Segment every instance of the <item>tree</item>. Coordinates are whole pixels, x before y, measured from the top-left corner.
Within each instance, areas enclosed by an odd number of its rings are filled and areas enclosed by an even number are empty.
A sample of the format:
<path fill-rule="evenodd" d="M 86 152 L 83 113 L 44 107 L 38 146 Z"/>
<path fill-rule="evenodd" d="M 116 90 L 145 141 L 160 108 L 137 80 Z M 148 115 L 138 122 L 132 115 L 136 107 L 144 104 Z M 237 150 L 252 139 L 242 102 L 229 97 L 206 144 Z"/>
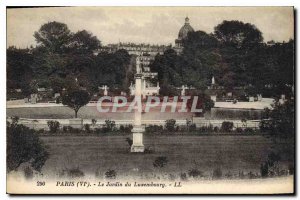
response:
<path fill-rule="evenodd" d="M 177 54 L 173 49 L 169 49 L 165 51 L 163 55 L 156 55 L 154 62 L 150 66 L 151 70 L 158 72 L 158 77 L 161 87 L 165 86 L 167 88 L 171 85 L 178 87 L 185 85 L 192 86 L 198 89 L 205 90 L 210 79 L 213 74 L 216 74 L 220 64 L 220 57 L 218 50 L 218 41 L 212 34 L 208 34 L 202 31 L 190 32 L 187 37 L 183 41 L 183 46 L 184 48 L 182 54 Z"/>
<path fill-rule="evenodd" d="M 63 53 L 68 47 L 69 46 L 72 35 L 66 24 L 54 21 L 53 22 L 49 22 L 41 26 L 41 28 L 36 32 L 34 34 L 36 41 L 40 46 L 45 48 L 46 49 L 50 52 L 55 53 Z"/>
<path fill-rule="evenodd" d="M 95 71 L 94 69 L 98 67 L 96 61 L 96 57 L 94 53 L 101 45 L 100 40 L 90 32 L 83 30 L 73 33 L 69 30 L 66 24 L 54 21 L 44 24 L 34 35 L 39 46 L 33 49 L 33 54 L 34 60 L 32 67 L 36 80 L 39 86 L 42 84 L 55 88 L 56 91 L 60 91 L 65 83 L 65 79 L 69 76 L 76 78 L 78 82 L 79 86 L 91 89 L 96 83 L 94 77 Z"/>
<path fill-rule="evenodd" d="M 266 132 L 275 137 L 276 138 L 294 138 L 295 136 L 295 109 L 294 100 L 292 99 L 288 99 L 287 101 L 283 103 L 283 104 L 278 101 L 275 102 L 272 109 L 265 108 L 264 116 L 266 120 L 262 120 L 260 126 L 261 130 Z"/>
<path fill-rule="evenodd" d="M 288 99 L 284 103 L 276 101 L 272 109 L 265 109 L 264 115 L 264 119 L 260 123 L 260 130 L 263 132 L 268 133 L 268 138 L 269 136 L 273 140 L 273 144 L 272 151 L 269 155 L 267 160 L 261 168 L 261 172 L 268 172 L 273 169 L 278 172 L 279 170 L 278 165 L 273 165 L 282 159 L 289 162 L 289 169 L 292 174 L 294 170 L 294 159 L 295 151 L 294 153 L 295 143 L 295 104 L 294 99 Z"/>
<path fill-rule="evenodd" d="M 228 21 L 224 20 L 223 22 L 215 27 L 215 31 L 214 33 L 216 37 L 221 43 L 229 46 L 233 46 L 237 48 L 243 48 L 252 46 L 257 44 L 263 41 L 263 39 L 261 31 L 257 29 L 255 25 L 248 23 L 244 23 L 240 21 L 235 20 L 231 21 Z"/>
<path fill-rule="evenodd" d="M 238 21 L 224 21 L 215 27 L 214 35 L 219 41 L 221 45 L 219 50 L 221 57 L 221 63 L 220 67 L 218 71 L 217 78 L 220 84 L 224 86 L 226 90 L 231 90 L 235 87 L 239 86 L 242 87 L 246 87 L 256 82 L 251 75 L 259 71 L 260 70 L 255 70 L 261 67 L 262 55 L 256 52 L 261 52 L 261 44 L 263 40 L 262 33 L 253 24 L 245 23 Z M 254 79 L 258 79 L 257 75 Z"/>
<path fill-rule="evenodd" d="M 89 31 L 83 30 L 72 35 L 68 49 L 67 59 L 68 61 L 65 67 L 68 74 L 74 76 L 78 80 L 78 84 L 82 87 L 88 88 L 89 89 L 93 88 L 93 82 L 94 82 L 92 74 L 95 72 L 93 70 L 96 65 L 95 58 L 97 57 L 92 53 L 99 48 L 101 43 L 96 36 L 94 36 Z"/>
<path fill-rule="evenodd" d="M 86 54 L 92 54 L 94 50 L 97 50 L 101 45 L 101 43 L 96 36 L 93 36 L 92 33 L 89 32 L 85 30 L 81 30 L 83 31 L 79 31 L 72 35 L 71 39 L 70 40 L 70 47 L 69 47 L 73 53 Z"/>
<path fill-rule="evenodd" d="M 33 57 L 31 54 L 29 49 L 18 49 L 14 47 L 9 47 L 7 50 L 7 87 L 10 89 L 15 89 L 20 88 L 23 90 L 25 90 L 27 86 L 30 82 L 32 79 L 33 71 L 32 73 L 31 65 L 33 61 Z"/>
<path fill-rule="evenodd" d="M 22 163 L 29 162 L 32 167 L 37 171 L 41 171 L 41 169 L 45 163 L 49 156 L 44 145 L 37 134 L 35 130 L 31 129 L 22 125 L 17 124 L 16 119 L 11 123 L 7 123 L 7 171 L 9 172 L 18 168 Z"/>
<path fill-rule="evenodd" d="M 188 85 L 192 85 L 198 89 L 205 90 L 210 81 L 211 77 L 216 74 L 219 68 L 220 64 L 220 54 L 218 49 L 219 43 L 217 39 L 211 34 L 208 34 L 202 31 L 197 31 L 188 34 L 188 37 L 184 41 L 184 48 L 182 57 L 185 62 L 184 63 L 182 71 L 183 72 L 182 77 L 184 83 Z"/>
<path fill-rule="evenodd" d="M 182 63 L 181 65 L 182 60 L 180 56 L 178 56 L 176 52 L 172 49 L 169 49 L 165 51 L 163 55 L 156 55 L 155 60 L 150 65 L 151 70 L 157 72 L 158 74 L 158 79 L 161 86 L 166 88 L 171 87 L 168 85 L 174 85 L 172 86 L 178 87 L 182 85 Z"/>
<path fill-rule="evenodd" d="M 131 81 L 133 81 L 133 71 L 135 67 L 133 59 L 126 50 L 121 49 L 113 53 L 109 53 L 105 52 L 101 53 L 96 56 L 95 61 L 93 65 L 91 65 L 89 77 L 91 77 L 94 84 L 99 86 L 104 85 L 108 85 L 112 88 L 118 88 L 124 90 L 128 89 Z"/>
<path fill-rule="evenodd" d="M 90 96 L 88 92 L 84 90 L 76 89 L 74 90 L 68 91 L 67 93 L 62 96 L 62 102 L 65 106 L 66 105 L 71 108 L 75 111 L 75 118 L 77 118 L 77 114 L 80 108 L 87 104 L 90 100 Z"/>
<path fill-rule="evenodd" d="M 165 121 L 165 128 L 170 132 L 175 131 L 176 125 L 176 120 L 174 119 L 169 119 Z"/>
<path fill-rule="evenodd" d="M 57 77 L 50 77 L 50 81 L 51 87 L 52 88 L 54 93 L 61 93 L 63 89 L 65 86 L 65 79 Z"/>

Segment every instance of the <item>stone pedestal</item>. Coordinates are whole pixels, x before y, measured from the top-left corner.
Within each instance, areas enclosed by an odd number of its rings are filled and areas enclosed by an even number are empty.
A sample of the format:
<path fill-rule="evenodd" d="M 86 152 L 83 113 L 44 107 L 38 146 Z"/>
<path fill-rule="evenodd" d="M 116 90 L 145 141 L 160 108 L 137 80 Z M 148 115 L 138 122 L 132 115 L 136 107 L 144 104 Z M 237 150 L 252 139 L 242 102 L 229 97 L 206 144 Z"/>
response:
<path fill-rule="evenodd" d="M 71 128 L 82 129 L 83 127 L 83 119 L 79 118 L 72 118 L 74 119 L 69 119 L 69 126 L 73 127 Z"/>
<path fill-rule="evenodd" d="M 145 131 L 144 127 L 140 126 L 134 126 L 133 130 L 132 128 L 133 138 L 133 143 L 131 147 L 131 152 L 144 152 L 145 149 L 143 143 L 143 132 Z"/>
<path fill-rule="evenodd" d="M 217 98 L 217 96 L 215 95 L 211 95 L 210 97 L 212 101 L 216 102 Z"/>
<path fill-rule="evenodd" d="M 249 102 L 254 102 L 254 97 L 252 96 L 249 97 Z"/>

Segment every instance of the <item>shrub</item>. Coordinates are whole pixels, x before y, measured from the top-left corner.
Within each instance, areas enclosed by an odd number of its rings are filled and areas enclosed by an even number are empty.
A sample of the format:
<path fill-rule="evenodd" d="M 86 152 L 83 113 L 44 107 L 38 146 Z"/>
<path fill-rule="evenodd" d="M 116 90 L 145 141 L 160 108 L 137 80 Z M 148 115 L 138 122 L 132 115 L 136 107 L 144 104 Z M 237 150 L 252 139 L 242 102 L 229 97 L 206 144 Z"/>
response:
<path fill-rule="evenodd" d="M 133 143 L 133 140 L 131 138 L 127 137 L 126 140 L 129 146 L 131 147 Z"/>
<path fill-rule="evenodd" d="M 92 122 L 92 126 L 95 126 L 97 122 L 97 120 L 96 119 L 92 119 L 91 122 Z"/>
<path fill-rule="evenodd" d="M 177 177 L 173 174 L 169 174 L 169 175 L 168 179 L 172 181 L 174 181 L 176 178 Z"/>
<path fill-rule="evenodd" d="M 229 179 L 233 177 L 233 175 L 229 170 L 224 176 L 228 179 Z"/>
<path fill-rule="evenodd" d="M 188 129 L 191 133 L 192 132 L 196 131 L 196 124 L 192 123 L 194 124 L 190 124 Z"/>
<path fill-rule="evenodd" d="M 129 125 L 127 125 L 123 126 L 125 125 L 120 125 L 120 132 L 127 133 L 131 133 L 131 131 L 133 127 L 131 124 Z"/>
<path fill-rule="evenodd" d="M 165 128 L 170 132 L 175 131 L 176 121 L 175 119 L 168 119 L 170 120 L 166 120 L 165 124 Z"/>
<path fill-rule="evenodd" d="M 194 178 L 201 177 L 203 176 L 203 172 L 198 170 L 199 169 L 193 169 L 189 170 L 188 174 L 189 176 Z"/>
<path fill-rule="evenodd" d="M 121 131 L 119 132 L 124 132 L 125 127 L 123 126 L 125 125 L 120 125 L 119 130 Z"/>
<path fill-rule="evenodd" d="M 45 132 L 45 130 L 44 129 L 41 129 L 37 130 L 37 133 L 40 134 L 44 134 Z"/>
<path fill-rule="evenodd" d="M 237 133 L 242 133 L 243 131 L 244 130 L 240 127 L 236 128 L 236 130 Z"/>
<path fill-rule="evenodd" d="M 269 167 L 267 162 L 263 162 L 265 163 L 262 163 L 260 169 L 262 179 L 263 178 L 268 177 Z"/>
<path fill-rule="evenodd" d="M 105 178 L 110 179 L 115 179 L 117 175 L 116 171 L 114 170 L 110 170 L 110 169 L 106 172 L 105 173 Z"/>
<path fill-rule="evenodd" d="M 221 129 L 222 131 L 227 132 L 231 132 L 233 129 L 233 122 L 225 121 L 223 123 L 222 121 Z"/>
<path fill-rule="evenodd" d="M 31 167 L 27 166 L 24 168 L 24 175 L 26 179 L 32 179 L 33 177 L 33 171 Z"/>
<path fill-rule="evenodd" d="M 221 168 L 217 168 L 213 170 L 213 173 L 212 178 L 215 179 L 220 179 L 222 176 L 222 172 Z"/>
<path fill-rule="evenodd" d="M 74 128 L 71 126 L 64 126 L 63 129 L 64 132 L 73 133 L 80 133 L 82 130 L 78 128 Z"/>
<path fill-rule="evenodd" d="M 294 175 L 294 164 L 289 164 L 288 168 L 289 172 L 289 175 Z"/>
<path fill-rule="evenodd" d="M 187 177 L 186 173 L 181 173 L 180 175 L 180 179 L 184 181 L 188 180 L 187 179 Z"/>
<path fill-rule="evenodd" d="M 63 130 L 64 133 L 67 133 L 68 131 L 68 126 L 63 126 L 62 130 Z"/>
<path fill-rule="evenodd" d="M 248 127 L 249 128 L 245 128 L 244 132 L 249 134 L 254 133 L 254 130 L 253 129 Z"/>
<path fill-rule="evenodd" d="M 213 131 L 217 133 L 219 132 L 219 126 L 218 128 L 217 126 L 213 128 Z"/>
<path fill-rule="evenodd" d="M 150 125 L 146 127 L 145 128 L 145 132 L 148 133 L 161 133 L 163 130 L 163 126 L 162 125 L 158 126 L 160 125 Z"/>
<path fill-rule="evenodd" d="M 40 139 L 38 135 L 35 130 L 29 128 L 23 125 L 15 124 L 11 124 L 7 123 L 7 135 L 6 133 L 7 140 L 7 153 L 6 157 L 7 163 L 7 171 L 9 172 L 18 168 L 22 163 L 29 162 L 32 168 L 38 171 L 40 171 L 47 159 L 48 159 L 49 155 L 43 143 Z"/>
<path fill-rule="evenodd" d="M 91 132 L 90 125 L 91 124 L 84 124 L 84 128 L 87 133 L 90 133 Z"/>
<path fill-rule="evenodd" d="M 270 120 L 261 120 L 259 126 L 260 130 L 263 132 L 268 132 L 272 131 L 272 126 L 271 128 L 272 124 Z"/>
<path fill-rule="evenodd" d="M 67 176 L 65 177 L 72 178 L 77 178 L 84 177 L 84 173 L 79 169 L 79 167 L 75 168 L 67 169 L 69 168 L 67 168 L 63 170 L 62 171 L 59 176 L 62 177 Z"/>
<path fill-rule="evenodd" d="M 278 101 L 277 101 L 272 105 L 272 109 L 266 108 L 264 113 L 265 119 L 270 119 L 267 121 L 265 120 L 261 121 L 261 123 L 260 127 L 263 131 L 267 131 L 272 137 L 277 138 L 289 138 L 294 139 L 295 135 L 295 101 L 291 98 L 287 98 L 285 102 L 283 104 Z M 291 144 L 290 147 L 289 145 L 291 151 L 293 148 Z"/>
<path fill-rule="evenodd" d="M 19 120 L 19 117 L 17 116 L 13 116 L 12 118 L 11 116 L 12 124 L 17 124 Z"/>
<path fill-rule="evenodd" d="M 161 168 L 165 166 L 168 162 L 167 157 L 163 156 L 158 156 L 160 157 L 157 157 L 153 163 L 153 166 L 156 168 Z"/>
<path fill-rule="evenodd" d="M 105 119 L 105 124 L 103 128 L 102 129 L 103 132 L 105 133 L 110 132 L 115 130 L 115 125 L 116 127 L 115 122 L 116 121 L 106 120 Z"/>
<path fill-rule="evenodd" d="M 252 171 L 250 171 L 247 176 L 248 176 L 249 179 L 253 179 L 257 177 L 256 176 Z"/>
<path fill-rule="evenodd" d="M 280 159 L 280 155 L 273 152 L 271 152 L 268 156 L 267 161 L 261 164 L 260 168 L 261 176 L 262 177 L 264 178 L 270 176 L 278 175 L 279 171 L 278 161 L 279 163 Z"/>
<path fill-rule="evenodd" d="M 94 131 L 96 134 L 101 134 L 102 133 L 102 129 L 100 128 L 95 128 Z"/>
<path fill-rule="evenodd" d="M 199 132 L 203 132 L 203 133 L 207 132 L 207 133 L 215 131 L 214 130 L 214 128 L 212 124 L 211 124 L 207 126 L 203 126 L 199 128 Z"/>
<path fill-rule="evenodd" d="M 268 161 L 267 161 L 269 166 L 272 167 L 277 163 L 279 162 L 281 158 L 280 155 L 273 152 L 272 152 L 268 154 Z"/>
<path fill-rule="evenodd" d="M 47 124 L 49 128 L 49 130 L 51 133 L 55 133 L 59 130 L 60 124 L 58 121 L 48 121 Z"/>

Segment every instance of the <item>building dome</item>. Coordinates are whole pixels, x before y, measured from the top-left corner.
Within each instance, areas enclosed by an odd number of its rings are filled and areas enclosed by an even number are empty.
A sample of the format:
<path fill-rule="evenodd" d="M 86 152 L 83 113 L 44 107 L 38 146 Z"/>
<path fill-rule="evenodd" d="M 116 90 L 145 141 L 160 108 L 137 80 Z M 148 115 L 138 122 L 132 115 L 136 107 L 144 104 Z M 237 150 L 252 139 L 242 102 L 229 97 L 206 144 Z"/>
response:
<path fill-rule="evenodd" d="M 189 32 L 194 32 L 194 30 L 191 26 L 189 22 L 189 18 L 187 16 L 185 19 L 185 23 L 180 30 L 178 34 L 178 39 L 181 39 L 179 40 L 186 38 Z"/>

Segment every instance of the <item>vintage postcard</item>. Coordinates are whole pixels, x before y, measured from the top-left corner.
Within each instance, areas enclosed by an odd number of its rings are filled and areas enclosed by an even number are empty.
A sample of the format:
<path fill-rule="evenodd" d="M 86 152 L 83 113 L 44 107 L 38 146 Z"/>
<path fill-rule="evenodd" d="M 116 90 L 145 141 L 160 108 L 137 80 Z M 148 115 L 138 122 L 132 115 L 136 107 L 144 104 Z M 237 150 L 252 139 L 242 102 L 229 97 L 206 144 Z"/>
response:
<path fill-rule="evenodd" d="M 294 194 L 295 157 L 295 120 L 294 7 L 37 7 L 25 8 L 7 7 L 7 76 L 6 112 L 7 162 L 7 194 Z"/>

